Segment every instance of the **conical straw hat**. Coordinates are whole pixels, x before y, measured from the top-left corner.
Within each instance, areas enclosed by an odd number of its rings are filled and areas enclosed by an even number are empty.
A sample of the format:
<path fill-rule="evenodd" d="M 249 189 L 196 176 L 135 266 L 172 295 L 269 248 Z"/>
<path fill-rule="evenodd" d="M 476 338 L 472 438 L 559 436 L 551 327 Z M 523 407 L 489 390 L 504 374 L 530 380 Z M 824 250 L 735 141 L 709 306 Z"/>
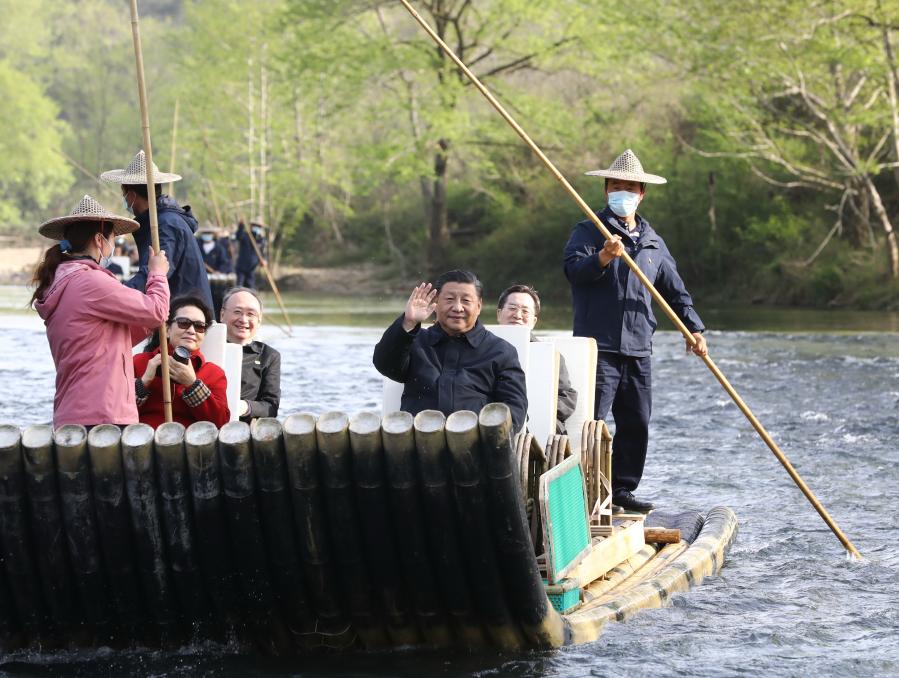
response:
<path fill-rule="evenodd" d="M 142 149 L 134 157 L 127 168 L 107 171 L 100 175 L 100 180 L 110 183 L 129 185 L 147 184 L 146 159 Z M 182 176 L 172 173 L 160 172 L 154 161 L 153 166 L 153 179 L 155 184 L 166 184 L 181 180 Z"/>
<path fill-rule="evenodd" d="M 75 207 L 69 215 L 48 220 L 39 227 L 39 234 L 54 240 L 64 240 L 67 226 L 77 222 L 111 222 L 114 226 L 114 236 L 135 232 L 139 227 L 139 223 L 131 219 L 114 214 L 100 205 L 96 200 L 89 195 L 85 195 Z"/>
<path fill-rule="evenodd" d="M 607 170 L 596 170 L 586 172 L 586 175 L 625 180 L 626 181 L 635 181 L 640 183 L 661 184 L 667 183 L 667 180 L 661 176 L 645 173 L 642 165 L 637 157 L 631 149 L 628 149 L 619 155 Z"/>

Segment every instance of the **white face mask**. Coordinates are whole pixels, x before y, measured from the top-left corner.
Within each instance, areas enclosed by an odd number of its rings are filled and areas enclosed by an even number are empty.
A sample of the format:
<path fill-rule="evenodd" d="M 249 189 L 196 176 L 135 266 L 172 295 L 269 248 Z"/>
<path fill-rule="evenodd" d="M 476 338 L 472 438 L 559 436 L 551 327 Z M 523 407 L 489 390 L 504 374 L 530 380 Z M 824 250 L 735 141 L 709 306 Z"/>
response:
<path fill-rule="evenodd" d="M 98 262 L 99 265 L 104 268 L 108 268 L 110 264 L 110 260 L 113 255 L 115 250 L 114 236 L 113 234 L 109 240 L 104 239 L 104 242 L 108 243 L 110 247 L 109 254 L 107 255 L 103 255 L 103 247 L 101 244 L 100 252 L 101 256 Z"/>

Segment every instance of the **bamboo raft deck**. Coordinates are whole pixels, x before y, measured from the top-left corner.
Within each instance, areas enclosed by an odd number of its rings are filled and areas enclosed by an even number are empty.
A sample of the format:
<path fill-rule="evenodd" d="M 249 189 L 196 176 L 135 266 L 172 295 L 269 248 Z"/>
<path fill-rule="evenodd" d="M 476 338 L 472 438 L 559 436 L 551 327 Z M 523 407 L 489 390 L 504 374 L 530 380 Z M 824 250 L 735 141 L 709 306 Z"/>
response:
<path fill-rule="evenodd" d="M 494 403 L 480 412 L 393 414 L 295 414 L 282 421 L 232 422 L 219 429 L 210 423 L 178 424 L 94 427 L 89 434 L 81 426 L 0 426 L 0 642 L 5 650 L 28 646 L 172 646 L 202 639 L 238 639 L 266 653 L 299 654 L 323 648 L 351 651 L 412 647 L 516 650 L 554 647 L 596 640 L 607 621 L 624 619 L 637 609 L 658 604 L 719 570 L 737 525 L 729 509 L 712 509 L 693 544 L 644 545 L 642 519 L 633 515 L 612 521 L 600 473 L 585 473 L 591 506 L 596 505 L 589 553 L 572 571 L 586 582 L 576 609 L 560 615 L 550 603 L 535 543 L 541 531 L 536 494 L 538 475 L 570 454 L 565 439 L 554 438 L 544 451 L 525 435 L 512 440 L 508 408 Z M 602 466 L 603 429 L 596 421 L 579 464 L 586 469 Z"/>

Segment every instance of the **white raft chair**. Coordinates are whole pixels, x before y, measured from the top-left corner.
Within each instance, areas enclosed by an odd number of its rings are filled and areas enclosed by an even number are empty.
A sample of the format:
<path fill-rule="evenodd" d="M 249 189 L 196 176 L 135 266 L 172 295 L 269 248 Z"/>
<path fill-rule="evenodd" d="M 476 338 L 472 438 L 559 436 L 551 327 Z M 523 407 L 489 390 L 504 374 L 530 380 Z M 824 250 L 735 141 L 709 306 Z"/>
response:
<path fill-rule="evenodd" d="M 611 527 L 611 436 L 604 422 L 594 420 L 595 396 L 595 380 L 598 352 L 594 338 L 567 336 L 554 336 L 550 338 L 565 360 L 571 383 L 578 393 L 578 401 L 575 411 L 566 423 L 571 450 L 580 452 L 587 486 L 587 494 L 591 507 L 591 517 L 594 527 L 598 524 L 604 528 Z"/>
<path fill-rule="evenodd" d="M 222 368 L 225 373 L 227 381 L 227 400 L 230 413 L 230 421 L 238 421 L 238 416 L 240 399 L 243 353 L 243 347 L 237 344 L 227 343 L 227 329 L 224 323 L 215 322 L 207 329 L 206 336 L 201 347 L 201 351 L 206 359 Z"/>

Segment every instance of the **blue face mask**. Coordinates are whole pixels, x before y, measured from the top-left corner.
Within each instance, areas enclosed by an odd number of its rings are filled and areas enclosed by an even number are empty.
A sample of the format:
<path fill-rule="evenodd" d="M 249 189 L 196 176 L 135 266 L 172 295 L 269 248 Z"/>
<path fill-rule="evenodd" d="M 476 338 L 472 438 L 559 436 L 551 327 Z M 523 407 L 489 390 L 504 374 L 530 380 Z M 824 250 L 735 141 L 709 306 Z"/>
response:
<path fill-rule="evenodd" d="M 618 217 L 626 217 L 635 213 L 640 200 L 640 195 L 627 191 L 616 191 L 608 194 L 608 206 Z"/>
<path fill-rule="evenodd" d="M 131 206 L 128 202 L 126 197 L 124 195 L 122 199 L 123 201 L 123 206 L 127 213 L 133 214 L 133 210 Z"/>
<path fill-rule="evenodd" d="M 102 245 L 100 252 L 101 256 L 98 262 L 99 265 L 104 268 L 108 268 L 111 262 L 110 261 L 113 254 L 114 254 L 115 248 L 114 240 L 109 240 L 105 241 L 110 245 L 109 255 L 102 255 Z"/>
<path fill-rule="evenodd" d="M 203 233 L 200 237 L 203 242 L 212 242 L 214 238 L 214 235 L 210 233 Z"/>

